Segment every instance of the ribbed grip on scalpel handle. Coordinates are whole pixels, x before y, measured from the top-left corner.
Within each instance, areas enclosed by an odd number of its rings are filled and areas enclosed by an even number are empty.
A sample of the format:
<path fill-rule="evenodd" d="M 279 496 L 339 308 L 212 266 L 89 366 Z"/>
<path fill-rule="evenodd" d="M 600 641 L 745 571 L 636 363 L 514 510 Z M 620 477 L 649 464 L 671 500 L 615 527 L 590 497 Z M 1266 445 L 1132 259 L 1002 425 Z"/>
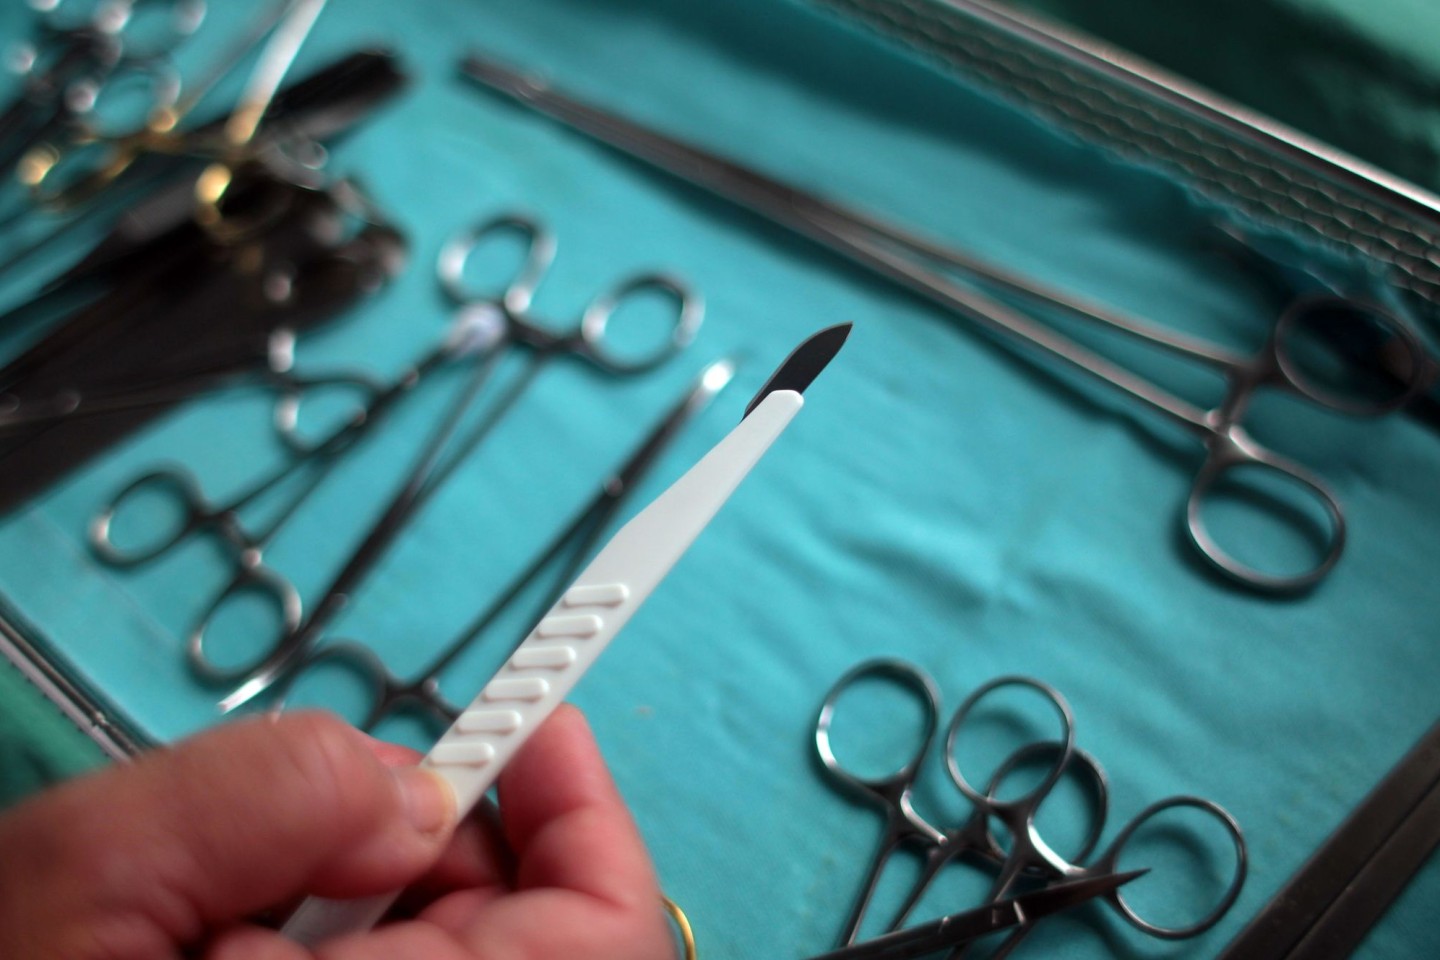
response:
<path fill-rule="evenodd" d="M 451 784 L 460 811 L 467 811 L 480 801 L 513 755 L 564 698 L 686 550 L 803 405 L 801 394 L 783 389 L 767 396 L 735 429 L 644 510 L 620 529 L 537 625 L 421 763 Z M 384 916 L 396 895 L 341 901 L 306 899 L 281 931 L 302 944 L 314 945 L 330 937 L 370 928 Z"/>
<path fill-rule="evenodd" d="M 458 810 L 466 811 L 478 804 L 506 764 L 541 723 L 558 706 L 639 602 L 625 583 L 587 583 L 582 576 L 531 633 L 420 763 L 445 778 L 454 792 Z M 283 928 L 288 937 L 311 947 L 329 938 L 374 927 L 393 904 L 397 895 L 390 894 L 347 901 L 312 898 L 304 902 Z"/>
<path fill-rule="evenodd" d="M 454 789 L 459 806 L 464 810 L 477 803 L 521 744 L 561 702 L 637 605 L 630 587 L 621 582 L 589 583 L 581 581 L 570 588 L 421 763 L 444 776 Z"/>

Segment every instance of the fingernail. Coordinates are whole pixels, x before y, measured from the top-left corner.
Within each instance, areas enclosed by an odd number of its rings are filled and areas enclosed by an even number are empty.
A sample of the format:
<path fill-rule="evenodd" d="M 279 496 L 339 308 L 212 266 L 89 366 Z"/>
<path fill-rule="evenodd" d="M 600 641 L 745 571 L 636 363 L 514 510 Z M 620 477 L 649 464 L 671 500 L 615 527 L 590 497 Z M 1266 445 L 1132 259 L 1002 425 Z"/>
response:
<path fill-rule="evenodd" d="M 437 834 L 448 831 L 454 821 L 456 802 L 453 792 L 447 781 L 428 770 L 418 767 L 400 767 L 394 771 L 399 784 L 406 817 L 412 827 L 422 834 Z"/>

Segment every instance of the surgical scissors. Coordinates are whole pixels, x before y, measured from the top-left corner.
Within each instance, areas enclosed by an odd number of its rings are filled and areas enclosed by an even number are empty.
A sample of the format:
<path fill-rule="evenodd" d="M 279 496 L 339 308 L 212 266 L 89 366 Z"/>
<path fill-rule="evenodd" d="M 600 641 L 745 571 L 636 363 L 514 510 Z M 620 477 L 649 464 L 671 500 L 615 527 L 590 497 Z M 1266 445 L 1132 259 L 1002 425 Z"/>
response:
<path fill-rule="evenodd" d="M 914 809 L 914 790 L 940 726 L 940 694 L 932 678 L 906 660 L 884 659 L 865 661 L 843 675 L 824 698 L 815 726 L 815 748 L 826 774 L 852 794 L 883 811 L 886 824 L 857 899 L 845 923 L 839 946 L 854 943 L 890 858 L 903 846 L 919 850 L 921 869 L 887 931 L 901 928 L 941 870 L 955 859 L 987 866 L 995 875 L 987 900 L 995 903 L 1009 895 L 1018 879 L 1045 884 L 1117 873 L 1122 854 L 1140 830 L 1164 812 L 1189 807 L 1217 823 L 1232 842 L 1236 865 L 1231 883 L 1211 911 L 1184 926 L 1161 926 L 1138 914 L 1117 888 L 1102 898 L 1135 928 L 1160 939 L 1179 939 L 1197 935 L 1220 921 L 1238 896 L 1246 874 L 1246 844 L 1236 821 L 1219 805 L 1197 796 L 1176 796 L 1150 805 L 1125 824 L 1107 849 L 1086 866 L 1079 865 L 1089 857 L 1104 828 L 1109 803 L 1107 779 L 1097 761 L 1075 745 L 1074 720 L 1070 706 L 1054 688 L 1030 677 L 1005 676 L 983 684 L 961 703 L 949 722 L 944 745 L 946 766 L 953 783 L 974 807 L 970 817 L 949 831 L 932 825 Z M 832 745 L 831 731 L 841 697 L 862 682 L 884 681 L 916 699 L 923 711 L 922 734 L 899 770 L 884 776 L 867 776 L 846 767 Z M 1059 738 L 1025 744 L 999 765 L 984 790 L 971 785 L 957 758 L 957 742 L 981 703 L 1006 688 L 1023 688 L 1039 694 L 1060 721 Z M 1064 776 L 1072 772 L 1089 780 L 1093 815 L 1080 851 L 1066 858 L 1041 838 L 1035 824 L 1038 811 Z M 1014 774 L 1043 760 L 1045 773 L 1032 787 L 1014 799 L 1001 799 L 1001 790 Z M 1003 825 L 1010 838 L 1008 850 L 996 840 L 993 825 Z M 1026 934 L 1026 926 L 1009 935 L 1012 940 Z M 1001 951 L 1008 952 L 1015 945 L 1008 941 Z"/>
<path fill-rule="evenodd" d="M 618 377 L 648 371 L 678 352 L 693 339 L 704 311 L 700 299 L 679 280 L 656 272 L 632 276 L 588 304 L 575 330 L 554 333 L 531 310 L 531 302 L 555 255 L 554 237 L 532 218 L 505 213 L 453 238 L 442 251 L 438 269 L 440 285 L 457 310 L 448 335 L 381 390 L 367 377 L 292 379 L 277 403 L 277 425 L 293 447 L 293 459 L 221 506 L 210 504 L 189 472 L 168 468 L 147 473 L 120 490 L 91 523 L 91 545 L 104 561 L 127 567 L 160 557 L 194 534 L 205 532 L 221 540 L 234 564 L 229 582 L 207 606 L 186 640 L 187 660 L 196 674 L 210 683 L 241 683 L 222 703 L 223 710 L 236 708 L 273 686 L 319 636 L 413 516 L 513 406 L 549 361 L 570 354 Z M 289 581 L 264 563 L 264 550 L 333 466 L 337 456 L 370 430 L 386 411 L 439 368 L 461 360 L 473 368 L 397 490 L 306 618 L 298 592 Z M 258 593 L 279 615 L 275 642 L 253 663 L 235 667 L 215 663 L 206 653 L 205 636 L 225 605 Z M 606 340 L 609 321 L 628 299 L 653 292 L 670 299 L 676 309 L 666 339 L 641 356 L 616 352 Z M 322 439 L 310 441 L 295 432 L 304 398 L 312 388 L 338 384 L 357 389 L 363 402 L 350 419 Z M 517 272 L 499 292 L 472 289 L 464 277 L 467 261 L 479 251 L 505 235 L 518 237 L 526 251 Z M 180 520 L 138 548 L 116 544 L 112 535 L 117 515 L 144 496 L 171 501 Z M 512 347 L 530 351 L 529 363 L 479 421 L 456 439 L 468 410 L 475 405 L 496 365 Z M 268 526 L 247 532 L 239 514 L 283 484 L 297 486 Z"/>
<path fill-rule="evenodd" d="M 459 709 L 441 694 L 441 676 L 495 621 L 521 599 L 534 597 L 535 613 L 525 623 L 537 622 L 591 555 L 617 513 L 671 441 L 733 378 L 735 362 L 723 359 L 707 365 L 674 406 L 639 443 L 620 467 L 607 476 L 594 496 L 457 636 L 443 646 L 422 669 L 407 679 L 396 676 L 371 647 L 352 641 L 338 640 L 310 649 L 281 683 L 286 701 L 305 675 L 324 665 L 338 666 L 364 683 L 365 697 L 362 713 L 348 717 L 358 728 L 369 731 L 387 717 L 400 711 L 420 715 L 440 734 L 458 717 Z M 536 597 L 532 585 L 543 579 L 547 589 Z"/>
<path fill-rule="evenodd" d="M 1297 300 L 1277 318 L 1263 346 L 1248 354 L 1094 304 L 798 188 L 565 95 L 540 78 L 473 55 L 463 62 L 464 75 L 494 92 L 812 240 L 1016 345 L 1038 350 L 1119 389 L 1196 437 L 1206 449 L 1183 512 L 1185 530 L 1200 554 L 1219 572 L 1252 588 L 1277 594 L 1311 589 L 1331 571 L 1343 551 L 1346 534 L 1344 513 L 1328 485 L 1312 471 L 1256 442 L 1243 426 L 1253 397 L 1264 387 L 1290 391 L 1326 408 L 1353 415 L 1379 415 L 1400 408 L 1427 387 L 1436 369 L 1418 335 L 1407 323 L 1375 307 L 1331 298 Z M 1263 571 L 1234 557 L 1212 534 L 1203 512 L 1222 484 L 1243 469 L 1273 475 L 1288 493 L 1308 498 L 1325 515 L 1317 563 L 1296 573 Z M 1220 372 L 1226 385 L 1219 403 L 1206 410 L 1011 305 L 1015 299 L 1082 318 Z M 1353 324 L 1369 325 L 1376 333 L 1367 338 L 1374 352 L 1398 358 L 1399 379 L 1379 396 L 1346 394 L 1315 373 L 1314 349 L 1303 348 L 1332 334 L 1342 305 Z M 1360 366 L 1342 345 L 1328 344 L 1326 360 L 1350 369 Z M 1383 366 L 1378 358 L 1364 373 Z"/>

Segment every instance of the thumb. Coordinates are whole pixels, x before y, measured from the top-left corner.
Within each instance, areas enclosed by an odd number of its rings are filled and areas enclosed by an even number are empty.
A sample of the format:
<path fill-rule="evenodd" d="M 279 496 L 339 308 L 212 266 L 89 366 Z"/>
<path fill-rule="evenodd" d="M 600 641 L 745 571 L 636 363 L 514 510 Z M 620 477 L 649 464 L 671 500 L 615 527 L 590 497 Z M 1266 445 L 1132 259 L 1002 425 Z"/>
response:
<path fill-rule="evenodd" d="M 114 768 L 35 797 L 0 822 L 0 956 L 131 957 L 172 956 L 176 945 L 195 943 L 210 929 L 304 894 L 345 897 L 373 894 L 404 885 L 422 874 L 441 853 L 455 817 L 453 797 L 445 783 L 417 768 L 388 768 L 375 756 L 363 735 L 325 713 L 300 713 L 233 724 L 144 757 L 132 766 Z"/>

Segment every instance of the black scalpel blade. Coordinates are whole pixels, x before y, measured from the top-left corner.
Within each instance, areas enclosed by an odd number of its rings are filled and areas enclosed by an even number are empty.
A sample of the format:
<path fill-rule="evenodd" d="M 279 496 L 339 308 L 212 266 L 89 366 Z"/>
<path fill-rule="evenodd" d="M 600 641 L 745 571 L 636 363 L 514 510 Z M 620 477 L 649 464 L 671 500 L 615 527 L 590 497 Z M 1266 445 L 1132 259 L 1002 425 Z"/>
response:
<path fill-rule="evenodd" d="M 1046 916 L 1110 894 L 1121 886 L 1145 874 L 1147 869 L 1121 873 L 1112 873 L 1063 882 L 1030 893 L 988 904 L 976 909 L 951 915 L 913 927 L 903 929 L 815 956 L 809 960 L 915 960 L 957 947 L 998 931 L 1034 922 Z"/>
<path fill-rule="evenodd" d="M 787 390 L 803 393 L 843 346 L 852 328 L 852 323 L 843 323 L 823 329 L 810 337 L 798 346 L 776 370 L 751 400 L 745 409 L 742 420 L 752 412 L 766 396 L 776 391 Z"/>

